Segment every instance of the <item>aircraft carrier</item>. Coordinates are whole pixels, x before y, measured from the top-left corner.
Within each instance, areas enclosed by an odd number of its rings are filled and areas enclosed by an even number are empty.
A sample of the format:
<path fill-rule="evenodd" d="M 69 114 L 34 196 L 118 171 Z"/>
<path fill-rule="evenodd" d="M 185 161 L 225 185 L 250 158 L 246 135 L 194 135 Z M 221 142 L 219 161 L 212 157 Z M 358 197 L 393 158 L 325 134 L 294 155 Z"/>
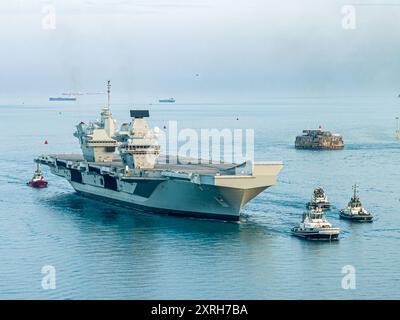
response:
<path fill-rule="evenodd" d="M 240 213 L 244 205 L 264 190 L 276 183 L 277 176 L 283 166 L 281 162 L 273 162 L 253 163 L 249 161 L 238 164 L 217 163 L 209 162 L 205 163 L 182 157 L 160 155 L 161 150 L 158 138 L 159 128 L 149 129 L 146 119 L 149 115 L 148 110 L 130 110 L 132 121 L 121 125 L 120 130 L 116 130 L 116 123 L 110 111 L 110 82 L 108 88 L 108 105 L 102 109 L 100 121 L 87 124 L 82 122 L 76 126 L 74 136 L 78 138 L 82 149 L 82 154 L 56 154 L 42 155 L 36 158 L 35 162 L 49 166 L 53 174 L 65 178 L 77 192 L 83 195 L 108 202 L 131 207 L 137 210 L 154 213 L 236 221 L 240 220 Z"/>

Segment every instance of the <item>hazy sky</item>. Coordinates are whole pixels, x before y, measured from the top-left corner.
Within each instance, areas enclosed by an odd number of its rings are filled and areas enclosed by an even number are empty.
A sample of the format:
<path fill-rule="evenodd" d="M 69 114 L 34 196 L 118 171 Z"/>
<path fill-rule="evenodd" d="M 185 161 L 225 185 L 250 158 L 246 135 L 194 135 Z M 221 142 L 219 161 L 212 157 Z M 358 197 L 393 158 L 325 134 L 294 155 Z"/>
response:
<path fill-rule="evenodd" d="M 307 96 L 361 94 L 400 94 L 400 1 L 358 0 L 353 2 L 326 0 L 158 0 L 66 0 L 1 0 L 0 5 L 0 95 L 5 96 L 42 95 L 57 95 L 67 90 L 101 91 L 107 79 L 112 79 L 114 93 L 138 97 L 206 97 L 211 99 L 229 96 L 258 97 L 303 95 Z M 353 3 L 356 11 L 356 29 L 344 29 L 342 25 L 342 6 Z M 53 9 L 56 19 L 51 21 Z"/>

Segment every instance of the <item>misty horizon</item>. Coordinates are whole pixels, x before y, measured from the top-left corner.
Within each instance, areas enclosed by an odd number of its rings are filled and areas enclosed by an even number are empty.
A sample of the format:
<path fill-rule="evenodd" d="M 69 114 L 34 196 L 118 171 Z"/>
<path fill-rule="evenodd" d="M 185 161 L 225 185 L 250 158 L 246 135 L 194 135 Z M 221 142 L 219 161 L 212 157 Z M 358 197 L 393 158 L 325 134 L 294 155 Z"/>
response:
<path fill-rule="evenodd" d="M 400 32 L 400 5 L 388 5 L 383 1 L 376 1 L 373 7 L 363 0 L 354 5 L 356 12 L 356 27 L 350 30 L 342 28 L 343 6 L 349 4 L 341 1 L 304 1 L 300 3 L 291 0 L 279 1 L 252 0 L 248 1 L 207 0 L 189 1 L 70 1 L 66 4 L 59 1 L 3 1 L 0 5 L 2 50 L 0 54 L 1 74 L 0 97 L 21 100 L 25 97 L 56 96 L 69 91 L 104 91 L 105 82 L 111 78 L 113 85 L 113 95 L 146 101 L 151 97 L 210 100 L 229 97 L 255 98 L 303 96 L 336 96 L 380 94 L 394 96 L 400 93 L 400 69 L 398 36 Z M 55 17 L 53 29 L 42 27 L 50 13 Z"/>

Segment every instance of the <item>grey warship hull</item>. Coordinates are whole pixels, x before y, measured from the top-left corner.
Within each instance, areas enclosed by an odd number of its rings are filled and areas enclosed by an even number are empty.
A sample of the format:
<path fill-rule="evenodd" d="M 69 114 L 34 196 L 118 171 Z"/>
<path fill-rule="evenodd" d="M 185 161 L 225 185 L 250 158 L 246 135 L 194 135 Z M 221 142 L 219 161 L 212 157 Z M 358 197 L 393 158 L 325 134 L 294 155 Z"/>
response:
<path fill-rule="evenodd" d="M 159 160 L 154 168 L 146 170 L 131 170 L 127 173 L 120 158 L 116 158 L 110 163 L 86 162 L 81 155 L 62 154 L 41 156 L 35 159 L 36 162 L 49 166 L 52 173 L 68 180 L 71 185 L 79 194 L 104 201 L 108 203 L 132 207 L 137 210 L 153 213 L 232 221 L 239 221 L 240 212 L 246 203 L 267 188 L 275 184 L 277 175 L 282 167 L 281 163 L 275 162 L 255 164 L 251 166 L 241 165 L 212 163 L 204 164 L 192 164 L 187 160 L 184 165 L 179 161 L 164 158 Z"/>

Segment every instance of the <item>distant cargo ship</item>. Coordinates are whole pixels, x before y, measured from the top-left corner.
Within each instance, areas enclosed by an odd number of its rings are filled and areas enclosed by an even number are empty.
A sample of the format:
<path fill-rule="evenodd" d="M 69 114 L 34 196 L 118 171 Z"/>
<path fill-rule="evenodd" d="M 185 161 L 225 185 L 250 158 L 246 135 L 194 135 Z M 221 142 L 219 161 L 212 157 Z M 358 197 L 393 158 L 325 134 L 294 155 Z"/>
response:
<path fill-rule="evenodd" d="M 50 96 L 49 101 L 75 101 L 78 99 L 74 97 L 51 97 Z"/>
<path fill-rule="evenodd" d="M 170 99 L 160 99 L 159 102 L 162 103 L 174 103 L 177 101 L 173 98 L 168 98 Z"/>
<path fill-rule="evenodd" d="M 64 96 L 75 96 L 84 95 L 84 93 L 80 92 L 65 92 L 61 94 Z"/>
<path fill-rule="evenodd" d="M 87 92 L 86 95 L 103 95 L 106 93 L 104 92 Z"/>

